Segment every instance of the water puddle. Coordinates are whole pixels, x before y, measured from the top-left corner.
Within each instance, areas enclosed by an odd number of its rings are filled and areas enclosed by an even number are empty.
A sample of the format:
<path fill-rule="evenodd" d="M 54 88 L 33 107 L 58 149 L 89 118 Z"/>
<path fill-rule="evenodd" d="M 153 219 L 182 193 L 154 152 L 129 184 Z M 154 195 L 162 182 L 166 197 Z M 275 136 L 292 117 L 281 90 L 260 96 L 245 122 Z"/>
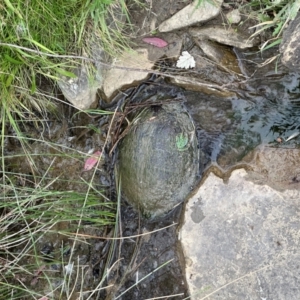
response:
<path fill-rule="evenodd" d="M 300 105 L 299 92 L 299 74 L 288 74 L 278 78 L 254 81 L 248 88 L 251 92 L 247 92 L 243 98 L 237 97 L 222 99 L 198 93 L 190 92 L 186 92 L 185 96 L 187 100 L 186 104 L 196 124 L 201 149 L 208 155 L 207 159 L 221 168 L 226 169 L 233 167 L 237 164 L 242 162 L 249 152 L 260 145 L 267 145 L 270 147 L 298 148 L 300 140 L 297 134 L 300 130 Z M 245 162 L 249 162 L 249 156 Z"/>

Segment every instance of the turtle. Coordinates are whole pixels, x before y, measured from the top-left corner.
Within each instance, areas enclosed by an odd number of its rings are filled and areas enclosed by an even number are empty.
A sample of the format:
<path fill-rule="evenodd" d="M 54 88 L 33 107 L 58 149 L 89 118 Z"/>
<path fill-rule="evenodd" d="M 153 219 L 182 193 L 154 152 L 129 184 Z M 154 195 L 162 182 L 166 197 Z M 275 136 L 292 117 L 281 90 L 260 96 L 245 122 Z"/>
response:
<path fill-rule="evenodd" d="M 121 181 L 121 188 L 122 194 L 128 202 L 135 208 L 140 210 L 145 217 L 149 218 L 153 218 L 164 215 L 170 211 L 176 206 L 184 201 L 199 178 L 199 150 L 195 127 L 192 119 L 182 103 L 176 102 L 150 107 L 143 111 L 131 127 L 128 133 L 123 139 L 118 147 L 117 173 Z"/>

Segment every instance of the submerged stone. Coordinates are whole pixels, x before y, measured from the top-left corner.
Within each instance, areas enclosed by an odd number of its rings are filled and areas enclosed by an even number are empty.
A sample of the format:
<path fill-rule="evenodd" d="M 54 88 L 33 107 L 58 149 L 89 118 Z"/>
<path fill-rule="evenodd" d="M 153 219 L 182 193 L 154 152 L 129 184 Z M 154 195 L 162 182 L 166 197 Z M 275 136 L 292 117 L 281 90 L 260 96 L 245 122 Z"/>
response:
<path fill-rule="evenodd" d="M 160 107 L 150 108 L 144 113 L 123 140 L 120 146 L 119 151 L 118 172 L 121 177 L 122 191 L 127 201 L 136 208 L 141 210 L 144 215 L 151 217 L 162 215 L 166 213 L 180 203 L 184 201 L 195 183 L 197 174 L 199 171 L 199 151 L 197 145 L 197 139 L 193 123 L 187 111 L 179 104 L 167 104 Z"/>

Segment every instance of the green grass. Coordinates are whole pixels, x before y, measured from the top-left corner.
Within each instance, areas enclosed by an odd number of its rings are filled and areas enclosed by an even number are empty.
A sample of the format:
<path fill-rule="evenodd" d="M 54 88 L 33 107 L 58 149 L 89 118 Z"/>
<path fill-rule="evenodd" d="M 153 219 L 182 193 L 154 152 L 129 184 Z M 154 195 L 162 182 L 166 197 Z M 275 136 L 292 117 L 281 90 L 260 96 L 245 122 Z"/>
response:
<path fill-rule="evenodd" d="M 74 57 L 91 56 L 94 49 L 103 49 L 108 56 L 114 56 L 123 49 L 128 49 L 128 42 L 124 34 L 125 24 L 128 18 L 125 1 L 109 0 L 72 0 L 68 1 L 62 0 L 51 1 L 29 0 L 3 0 L 0 6 L 0 96 L 1 102 L 0 113 L 9 119 L 1 118 L 8 121 L 16 114 L 23 119 L 25 114 L 33 114 L 33 112 L 44 113 L 54 109 L 53 102 L 40 94 L 45 92 L 45 78 L 50 81 L 50 85 L 54 86 L 59 76 L 74 77 L 73 70 L 84 62 Z M 95 74 L 94 62 L 84 61 L 92 78 Z M 50 86 L 48 81 L 46 85 Z"/>
<path fill-rule="evenodd" d="M 57 89 L 56 82 L 60 76 L 74 77 L 73 70 L 84 62 L 92 78 L 95 74 L 94 61 L 84 61 L 79 57 L 92 55 L 93 43 L 98 42 L 97 47 L 103 49 L 107 56 L 114 56 L 122 50 L 129 48 L 124 32 L 124 24 L 128 20 L 125 1 L 103 0 L 61 0 L 51 1 L 29 0 L 5 0 L 0 3 L 0 139 L 1 154 L 0 175 L 0 299 L 39 299 L 46 295 L 50 299 L 70 299 L 78 289 L 77 285 L 86 279 L 86 267 L 77 262 L 76 249 L 88 244 L 88 233 L 85 238 L 79 234 L 94 228 L 98 230 L 107 226 L 113 226 L 116 221 L 116 205 L 105 197 L 95 179 L 96 171 L 87 180 L 84 176 L 76 181 L 63 170 L 59 173 L 55 170 L 55 160 L 81 163 L 82 168 L 86 157 L 83 153 L 57 144 L 53 141 L 39 140 L 31 136 L 26 129 L 28 124 L 43 132 L 45 128 L 46 120 L 57 118 Z M 55 256 L 49 263 L 41 252 L 42 245 L 49 240 L 57 244 Z M 18 151 L 8 152 L 7 142 L 10 137 L 17 146 Z M 65 267 L 74 263 L 74 274 L 66 274 Z M 51 162 L 48 166 L 41 167 L 41 158 L 45 159 L 48 155 Z M 70 248 L 70 254 L 66 261 L 64 253 L 65 248 Z M 60 266 L 59 270 L 53 275 L 52 264 Z M 93 292 L 103 288 L 104 278 Z M 35 149 L 30 145 L 39 143 L 45 145 Z M 36 149 L 48 149 L 42 153 Z M 59 279 L 61 284 L 54 285 Z M 44 289 L 48 285 L 48 292 Z"/>
<path fill-rule="evenodd" d="M 53 294 L 49 299 L 71 299 L 73 291 L 78 291 L 77 285 L 79 280 L 84 280 L 85 275 L 84 266 L 77 262 L 76 249 L 81 248 L 88 243 L 89 233 L 107 226 L 113 226 L 116 222 L 116 204 L 106 198 L 97 183 L 96 176 L 96 169 L 86 177 L 77 176 L 77 181 L 69 174 L 70 180 L 62 175 L 63 170 L 55 170 L 55 159 L 61 164 L 63 160 L 72 164 L 78 163 L 83 166 L 86 156 L 79 152 L 59 145 L 51 144 L 57 151 L 53 152 L 29 154 L 29 148 L 27 154 L 21 153 L 2 156 L 2 162 L 0 190 L 0 296 L 6 295 L 10 299 L 38 299 L 45 295 L 44 286 L 48 287 Z M 41 251 L 42 246 L 48 241 L 52 241 L 55 246 L 56 251 L 50 261 Z M 51 162 L 48 166 L 42 166 L 38 161 L 39 157 L 44 157 L 48 155 Z M 74 263 L 74 274 L 66 274 L 65 267 Z M 40 173 L 30 169 L 30 161 L 35 161 Z M 51 268 L 53 263 L 61 267 L 55 274 Z M 70 256 L 66 258 L 64 254 L 66 247 L 71 252 Z M 22 163 L 29 172 L 22 172 Z M 45 144 L 43 140 L 35 140 L 35 143 Z M 54 286 L 56 281 L 60 281 L 60 285 Z M 2 134 L 4 141 L 9 137 Z M 81 237 L 82 232 L 87 237 Z M 70 190 L 70 186 L 77 187 Z M 25 147 L 30 144 L 26 143 Z"/>
<path fill-rule="evenodd" d="M 275 46 L 281 43 L 283 30 L 290 20 L 294 20 L 300 8 L 300 2 L 297 0 L 255 0 L 251 2 L 243 7 L 251 10 L 250 15 L 258 20 L 259 24 L 255 26 L 257 29 L 253 37 L 266 31 L 272 31 L 272 37 L 265 42 L 261 47 L 261 51 L 262 51 Z"/>
<path fill-rule="evenodd" d="M 73 143 L 71 148 L 67 146 L 67 137 L 59 141 L 52 140 L 48 138 L 46 126 L 58 117 L 50 113 L 42 120 L 38 115 L 30 114 L 24 109 L 23 115 L 15 114 L 8 109 L 3 109 L 2 116 L 8 121 L 1 123 L 0 201 L 0 296 L 5 295 L 9 299 L 38 299 L 47 295 L 48 299 L 72 299 L 72 295 L 78 291 L 79 281 L 85 281 L 86 273 L 86 266 L 78 262 L 77 249 L 82 249 L 99 235 L 105 236 L 104 228 L 113 228 L 117 223 L 116 204 L 105 196 L 105 191 L 99 183 L 98 174 L 98 165 L 88 172 L 83 173 L 84 162 L 88 157 L 79 144 Z M 55 245 L 55 250 L 50 262 L 41 251 L 42 247 L 50 241 Z M 87 121 L 86 126 L 94 134 L 101 135 L 100 129 Z M 86 112 L 92 115 L 104 115 L 106 111 L 93 110 Z M 65 267 L 74 264 L 74 273 L 66 274 Z M 105 274 L 99 274 L 104 277 L 94 290 L 102 288 L 105 282 Z M 36 130 L 30 130 L 36 121 L 41 126 Z M 64 249 L 69 249 L 70 254 L 66 257 Z M 54 272 L 52 265 L 56 265 L 60 268 Z M 81 118 L 74 111 L 75 120 Z M 63 121 L 57 119 L 59 125 Z M 70 120 L 73 125 L 78 124 Z M 88 248 L 84 253 L 89 253 Z"/>

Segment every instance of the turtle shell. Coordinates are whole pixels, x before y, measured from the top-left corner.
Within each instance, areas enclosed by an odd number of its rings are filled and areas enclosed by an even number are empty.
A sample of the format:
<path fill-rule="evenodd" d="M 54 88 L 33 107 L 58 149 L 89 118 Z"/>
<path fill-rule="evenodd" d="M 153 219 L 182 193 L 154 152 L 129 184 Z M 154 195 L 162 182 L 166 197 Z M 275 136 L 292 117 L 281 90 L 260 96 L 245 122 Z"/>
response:
<path fill-rule="evenodd" d="M 136 208 L 141 210 L 143 214 L 149 217 L 153 217 L 161 215 L 169 211 L 184 200 L 191 191 L 199 171 L 199 150 L 193 121 L 181 104 L 166 104 L 160 107 L 150 108 L 140 116 L 120 144 L 118 158 L 118 173 L 121 179 L 121 187 L 122 193 L 130 204 Z"/>

